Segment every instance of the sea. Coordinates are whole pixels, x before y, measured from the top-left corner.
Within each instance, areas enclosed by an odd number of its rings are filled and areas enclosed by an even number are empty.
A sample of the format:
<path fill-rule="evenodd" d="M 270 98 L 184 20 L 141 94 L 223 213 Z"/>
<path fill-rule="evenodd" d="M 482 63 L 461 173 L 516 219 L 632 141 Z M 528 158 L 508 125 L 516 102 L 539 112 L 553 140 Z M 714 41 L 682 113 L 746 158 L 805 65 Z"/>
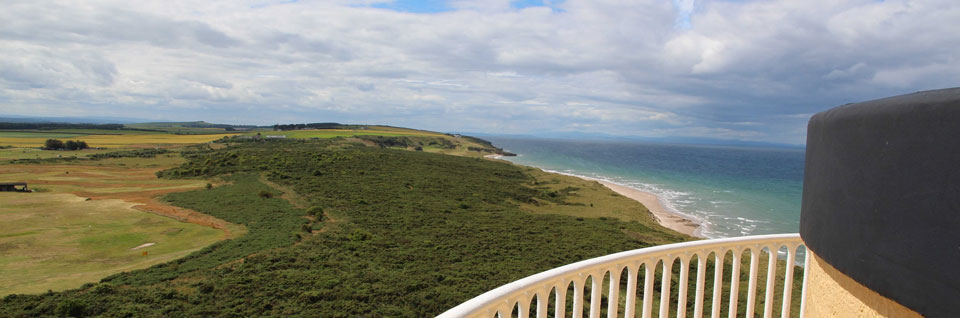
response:
<path fill-rule="evenodd" d="M 702 223 L 697 235 L 709 238 L 736 237 L 736 236 L 798 232 L 800 214 L 804 160 L 804 150 L 800 148 L 751 147 L 675 144 L 629 141 L 599 140 L 574 140 L 518 137 L 484 136 L 484 138 L 518 156 L 501 158 L 515 163 L 540 168 L 547 171 L 601 179 L 656 194 L 667 209 Z"/>

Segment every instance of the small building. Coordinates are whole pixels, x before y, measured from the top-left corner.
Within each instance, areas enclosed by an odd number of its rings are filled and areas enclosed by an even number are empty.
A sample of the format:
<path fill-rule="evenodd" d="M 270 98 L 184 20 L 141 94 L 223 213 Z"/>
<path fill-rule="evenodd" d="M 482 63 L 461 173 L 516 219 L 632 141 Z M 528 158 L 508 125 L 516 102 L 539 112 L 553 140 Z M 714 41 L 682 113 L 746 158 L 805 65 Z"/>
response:
<path fill-rule="evenodd" d="M 23 182 L 13 182 L 11 183 L 0 183 L 0 192 L 12 191 L 25 192 L 29 191 L 27 185 L 27 183 Z M 22 187 L 18 189 L 17 187 Z"/>

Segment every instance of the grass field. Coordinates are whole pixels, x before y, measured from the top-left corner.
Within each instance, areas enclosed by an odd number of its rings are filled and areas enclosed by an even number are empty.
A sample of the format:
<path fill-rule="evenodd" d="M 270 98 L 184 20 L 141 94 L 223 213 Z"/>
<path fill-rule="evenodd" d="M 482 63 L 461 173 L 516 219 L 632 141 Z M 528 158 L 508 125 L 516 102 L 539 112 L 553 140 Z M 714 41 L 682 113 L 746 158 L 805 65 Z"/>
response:
<path fill-rule="evenodd" d="M 65 193 L 0 193 L 0 262 L 0 295 L 15 293 L 37 293 L 49 290 L 57 291 L 78 287 L 84 283 L 94 282 L 110 274 L 142 268 L 176 259 L 224 238 L 224 232 L 208 227 L 184 222 L 132 209 L 135 204 L 121 200 L 91 200 Z M 154 243 L 154 245 L 136 250 L 131 249 L 145 243 Z"/>
<path fill-rule="evenodd" d="M 64 164 L 0 165 L 0 181 L 24 181 L 37 192 L 30 193 L 0 193 L 0 295 L 70 289 L 122 271 L 143 268 L 179 258 L 228 236 L 234 237 L 245 232 L 244 228 L 190 210 L 172 207 L 154 198 L 168 193 L 200 189 L 207 183 L 203 180 L 172 180 L 155 178 L 155 171 L 182 163 L 183 159 L 174 153 L 151 158 L 122 158 Z M 129 249 L 145 243 L 156 244 L 133 252 Z M 147 258 L 140 254 L 148 251 Z"/>
<path fill-rule="evenodd" d="M 138 148 L 162 146 L 171 146 L 202 143 L 213 141 L 234 134 L 196 135 L 154 134 L 125 134 L 121 135 L 90 135 L 71 137 L 65 139 L 85 141 L 92 148 L 100 147 L 105 148 Z M 11 137 L 3 135 L 12 132 L 0 132 L 0 145 L 10 145 L 22 148 L 35 148 L 43 146 L 46 140 L 55 137 Z"/>
<path fill-rule="evenodd" d="M 289 138 L 299 138 L 303 139 L 310 138 L 325 138 L 346 137 L 366 135 L 379 136 L 445 136 L 447 135 L 436 133 L 416 130 L 387 127 L 372 127 L 369 129 L 329 129 L 307 130 L 277 131 L 260 131 L 261 135 L 266 136 L 279 135 L 283 135 Z M 247 133 L 247 135 L 255 135 L 256 131 L 252 133 Z"/>
<path fill-rule="evenodd" d="M 188 134 L 222 134 L 226 132 L 225 128 L 206 127 L 202 127 L 211 124 L 203 122 L 149 122 L 145 123 L 124 124 L 124 126 L 128 128 L 155 130 L 162 132 Z"/>
<path fill-rule="evenodd" d="M 38 131 L 0 131 L 0 138 L 73 138 L 86 135 L 87 134 L 75 133 L 58 132 Z"/>
<path fill-rule="evenodd" d="M 77 151 L 54 151 L 42 150 L 33 146 L 32 148 L 16 148 L 0 149 L 0 161 L 19 159 L 41 159 L 63 157 L 86 157 L 93 154 L 115 151 L 115 149 L 102 149 L 98 150 L 94 149 L 81 150 Z"/>

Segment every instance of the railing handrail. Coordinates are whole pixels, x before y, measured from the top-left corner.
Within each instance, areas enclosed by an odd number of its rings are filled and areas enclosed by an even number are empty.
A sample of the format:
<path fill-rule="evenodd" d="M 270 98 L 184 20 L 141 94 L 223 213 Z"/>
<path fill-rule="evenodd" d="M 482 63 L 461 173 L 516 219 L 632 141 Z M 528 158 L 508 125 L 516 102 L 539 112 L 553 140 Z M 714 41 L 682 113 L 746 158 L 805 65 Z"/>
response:
<path fill-rule="evenodd" d="M 732 250 L 736 259 L 745 249 L 752 248 L 756 251 L 763 248 L 771 248 L 777 250 L 784 246 L 795 253 L 797 248 L 803 244 L 798 233 L 790 234 L 776 234 L 702 240 L 656 246 L 621 252 L 594 258 L 551 269 L 504 285 L 473 298 L 439 315 L 438 318 L 471 317 L 480 314 L 492 314 L 505 306 L 515 306 L 505 302 L 512 302 L 520 294 L 532 301 L 533 294 L 543 290 L 548 291 L 571 276 L 585 277 L 611 270 L 622 270 L 623 266 L 636 265 L 654 259 L 654 265 L 659 261 L 668 261 L 672 264 L 675 258 L 682 255 L 691 257 L 695 254 L 702 258 L 714 253 L 725 254 Z"/>

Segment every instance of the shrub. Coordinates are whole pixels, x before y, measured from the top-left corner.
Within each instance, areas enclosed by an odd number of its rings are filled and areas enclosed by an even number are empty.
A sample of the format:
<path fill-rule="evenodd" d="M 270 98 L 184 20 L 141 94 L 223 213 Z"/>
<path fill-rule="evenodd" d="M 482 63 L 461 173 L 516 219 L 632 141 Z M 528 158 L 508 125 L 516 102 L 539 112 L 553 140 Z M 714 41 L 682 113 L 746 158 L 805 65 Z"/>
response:
<path fill-rule="evenodd" d="M 259 197 L 263 199 L 268 199 L 273 197 L 273 195 L 272 193 L 265 190 L 261 190 L 260 192 L 259 190 L 258 197 Z"/>
<path fill-rule="evenodd" d="M 213 284 L 206 282 L 201 282 L 197 287 L 199 292 L 205 294 L 207 294 L 213 292 L 215 288 L 214 288 Z"/>
<path fill-rule="evenodd" d="M 92 291 L 94 294 L 98 294 L 102 295 L 107 294 L 111 294 L 115 292 L 114 285 L 113 285 L 109 283 L 100 283 L 93 288 Z"/>
<path fill-rule="evenodd" d="M 308 210 L 308 214 L 314 216 L 318 222 L 323 220 L 323 216 L 324 210 L 320 207 L 313 207 Z"/>
<path fill-rule="evenodd" d="M 43 149 L 50 150 L 64 149 L 65 147 L 64 143 L 60 140 L 54 139 L 49 139 L 45 141 Z"/>
<path fill-rule="evenodd" d="M 74 299 L 66 299 L 59 304 L 56 309 L 56 314 L 62 317 L 83 317 L 85 314 L 86 304 L 80 300 Z"/>

